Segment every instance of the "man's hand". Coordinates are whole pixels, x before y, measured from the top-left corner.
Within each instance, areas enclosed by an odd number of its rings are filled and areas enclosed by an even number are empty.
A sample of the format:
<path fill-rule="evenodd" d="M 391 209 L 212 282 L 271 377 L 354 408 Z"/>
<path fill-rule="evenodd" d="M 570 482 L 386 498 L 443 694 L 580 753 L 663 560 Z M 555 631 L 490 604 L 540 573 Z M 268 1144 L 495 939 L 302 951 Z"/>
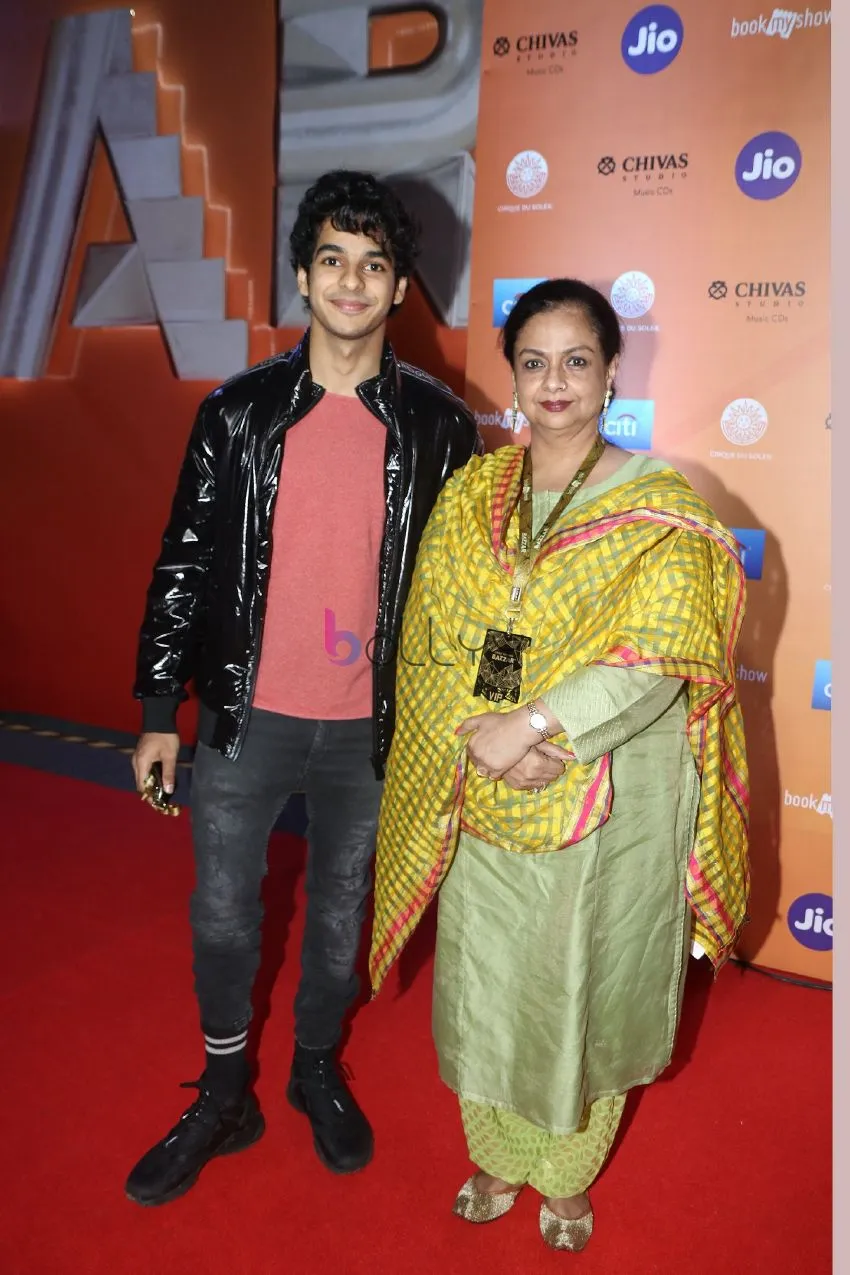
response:
<path fill-rule="evenodd" d="M 132 758 L 132 763 L 137 789 L 141 795 L 144 791 L 144 783 L 148 776 L 154 763 L 160 762 L 162 767 L 163 787 L 166 793 L 170 794 L 174 791 L 176 775 L 176 766 L 180 745 L 179 735 L 175 733 L 146 732 L 140 736 Z"/>

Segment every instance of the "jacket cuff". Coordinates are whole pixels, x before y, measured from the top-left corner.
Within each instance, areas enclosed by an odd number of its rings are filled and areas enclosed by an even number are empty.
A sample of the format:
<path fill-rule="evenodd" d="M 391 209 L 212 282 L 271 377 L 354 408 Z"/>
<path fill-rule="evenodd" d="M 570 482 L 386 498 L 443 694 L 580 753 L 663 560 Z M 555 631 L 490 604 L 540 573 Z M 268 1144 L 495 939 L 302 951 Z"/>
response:
<path fill-rule="evenodd" d="M 150 732 L 163 733 L 177 733 L 177 727 L 176 723 L 179 701 L 178 697 L 164 696 L 149 697 L 142 700 L 142 733 Z"/>

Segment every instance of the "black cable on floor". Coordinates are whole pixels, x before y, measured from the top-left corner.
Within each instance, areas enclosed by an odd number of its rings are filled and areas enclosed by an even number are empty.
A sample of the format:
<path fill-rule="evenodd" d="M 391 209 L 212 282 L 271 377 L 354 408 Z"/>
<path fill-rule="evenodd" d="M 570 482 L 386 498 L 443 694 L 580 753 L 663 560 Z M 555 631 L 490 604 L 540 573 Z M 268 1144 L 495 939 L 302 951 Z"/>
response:
<path fill-rule="evenodd" d="M 760 967 L 738 958 L 733 957 L 729 960 L 743 969 L 760 974 L 773 980 L 813 990 L 832 991 L 832 982 L 813 981 L 786 975 Z"/>

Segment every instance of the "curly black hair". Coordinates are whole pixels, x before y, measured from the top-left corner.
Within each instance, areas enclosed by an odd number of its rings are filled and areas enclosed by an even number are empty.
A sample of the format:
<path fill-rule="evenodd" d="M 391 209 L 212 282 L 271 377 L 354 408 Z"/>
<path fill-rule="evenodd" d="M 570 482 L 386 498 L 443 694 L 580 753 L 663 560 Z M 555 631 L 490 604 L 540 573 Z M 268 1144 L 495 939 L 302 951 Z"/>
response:
<path fill-rule="evenodd" d="M 418 251 L 419 227 L 394 191 L 388 185 L 369 173 L 345 170 L 336 170 L 323 175 L 307 190 L 300 204 L 290 239 L 290 259 L 294 271 L 302 268 L 309 273 L 321 227 L 329 219 L 337 231 L 369 236 L 385 250 L 392 261 L 397 279 L 411 276 Z"/>

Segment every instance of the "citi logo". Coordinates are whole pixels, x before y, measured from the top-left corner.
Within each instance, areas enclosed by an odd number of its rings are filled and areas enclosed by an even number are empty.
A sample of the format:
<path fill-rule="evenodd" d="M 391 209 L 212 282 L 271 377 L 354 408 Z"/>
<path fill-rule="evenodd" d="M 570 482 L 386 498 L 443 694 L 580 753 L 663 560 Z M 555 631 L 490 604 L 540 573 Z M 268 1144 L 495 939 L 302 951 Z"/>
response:
<path fill-rule="evenodd" d="M 524 293 L 545 280 L 539 277 L 532 278 L 520 278 L 494 279 L 493 287 L 492 327 L 497 328 L 502 328 L 517 301 Z"/>
<path fill-rule="evenodd" d="M 761 580 L 763 573 L 766 538 L 766 531 L 762 529 L 748 528 L 731 528 L 732 533 L 735 537 L 738 545 L 739 557 L 744 569 L 745 578 L 751 580 Z"/>
<path fill-rule="evenodd" d="M 617 399 L 609 412 L 603 428 L 604 437 L 615 444 L 634 451 L 651 451 L 653 443 L 654 421 L 654 400 L 621 400 Z"/>
<path fill-rule="evenodd" d="M 799 897 L 791 904 L 787 914 L 787 923 L 792 936 L 800 943 L 811 950 L 828 951 L 833 948 L 834 930 L 833 903 L 832 897 L 819 893 L 810 893 Z"/>
<path fill-rule="evenodd" d="M 621 40 L 621 55 L 629 68 L 640 74 L 652 74 L 662 71 L 676 58 L 682 47 L 684 32 L 682 20 L 675 10 L 665 5 L 651 5 L 637 12 L 627 25 Z"/>
<path fill-rule="evenodd" d="M 831 711 L 832 690 L 831 667 L 831 660 L 817 660 L 815 670 L 811 705 L 812 709 Z"/>
<path fill-rule="evenodd" d="M 784 796 L 784 803 L 786 807 L 790 807 L 810 810 L 819 815 L 833 817 L 831 793 L 824 793 L 819 797 L 814 794 L 793 794 L 786 789 Z"/>
<path fill-rule="evenodd" d="M 760 134 L 750 140 L 740 151 L 735 164 L 735 175 L 739 188 L 748 197 L 760 200 L 769 200 L 786 193 L 794 184 L 799 176 L 802 163 L 801 151 L 794 139 L 785 133 L 772 131 Z"/>

